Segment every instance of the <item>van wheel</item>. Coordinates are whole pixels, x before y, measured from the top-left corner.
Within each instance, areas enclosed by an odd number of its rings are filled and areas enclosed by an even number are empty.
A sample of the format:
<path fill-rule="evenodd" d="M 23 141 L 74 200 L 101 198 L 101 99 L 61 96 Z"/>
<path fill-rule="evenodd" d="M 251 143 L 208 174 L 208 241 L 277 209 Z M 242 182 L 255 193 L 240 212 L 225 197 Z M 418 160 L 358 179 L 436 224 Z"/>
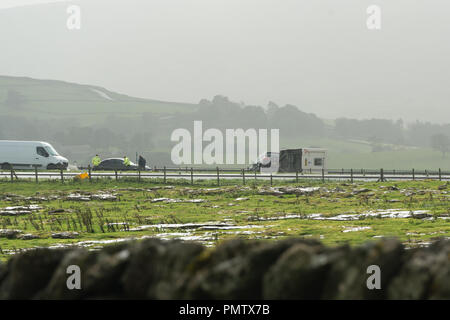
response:
<path fill-rule="evenodd" d="M 59 170 L 64 169 L 64 166 L 60 164 L 50 164 L 47 166 L 47 170 Z"/>

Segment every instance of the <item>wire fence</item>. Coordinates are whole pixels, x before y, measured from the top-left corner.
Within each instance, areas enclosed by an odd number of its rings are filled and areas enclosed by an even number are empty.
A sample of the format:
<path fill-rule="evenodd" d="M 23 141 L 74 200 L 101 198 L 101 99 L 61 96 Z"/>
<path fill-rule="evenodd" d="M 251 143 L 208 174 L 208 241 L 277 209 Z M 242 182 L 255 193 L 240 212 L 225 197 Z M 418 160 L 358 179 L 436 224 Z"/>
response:
<path fill-rule="evenodd" d="M 244 186 L 249 179 L 256 181 L 260 180 L 267 181 L 272 185 L 275 180 L 282 180 L 286 181 L 290 180 L 297 183 L 303 180 L 320 180 L 324 182 L 328 180 L 346 180 L 351 182 L 358 181 L 377 181 L 382 182 L 386 181 L 417 180 L 433 180 L 446 181 L 450 180 L 450 172 L 439 169 L 435 170 L 418 170 L 412 169 L 408 170 L 360 169 L 332 169 L 306 170 L 288 173 L 260 173 L 255 170 L 250 170 L 247 168 L 222 168 L 166 167 L 154 167 L 152 171 L 122 171 L 118 170 L 112 171 L 94 171 L 89 165 L 85 171 L 73 172 L 62 170 L 46 171 L 40 170 L 36 167 L 32 170 L 14 170 L 13 168 L 0 171 L 0 178 L 4 181 L 12 182 L 25 179 L 29 180 L 33 180 L 37 183 L 42 179 L 58 179 L 62 182 L 68 179 L 81 178 L 80 175 L 84 174 L 84 178 L 90 180 L 101 178 L 106 178 L 118 180 L 122 178 L 131 178 L 140 181 L 147 179 L 162 179 L 165 184 L 170 179 L 181 179 L 190 180 L 191 184 L 196 180 L 216 180 L 219 186 L 223 180 L 237 179 L 241 179 Z"/>

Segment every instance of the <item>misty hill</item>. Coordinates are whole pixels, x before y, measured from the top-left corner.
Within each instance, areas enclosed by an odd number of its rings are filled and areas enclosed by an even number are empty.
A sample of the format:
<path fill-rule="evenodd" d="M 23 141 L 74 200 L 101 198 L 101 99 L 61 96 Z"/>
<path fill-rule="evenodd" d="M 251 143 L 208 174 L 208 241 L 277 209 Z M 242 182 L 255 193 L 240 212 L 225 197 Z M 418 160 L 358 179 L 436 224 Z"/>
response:
<path fill-rule="evenodd" d="M 0 76 L 0 139 L 29 140 L 42 140 L 51 142 L 62 153 L 72 161 L 87 164 L 94 153 L 100 153 L 103 158 L 127 155 L 133 156 L 137 152 L 150 159 L 152 165 L 171 165 L 170 152 L 174 144 L 170 139 L 172 131 L 181 127 L 192 131 L 195 119 L 203 121 L 204 130 L 211 128 L 225 129 L 230 128 L 280 128 L 280 148 L 321 147 L 329 150 L 329 168 L 384 168 L 388 169 L 413 168 L 421 169 L 434 168 L 450 168 L 447 154 L 450 154 L 450 126 L 419 122 L 407 125 L 402 122 L 383 119 L 369 119 L 361 120 L 341 118 L 326 122 L 314 114 L 304 112 L 294 105 L 279 106 L 273 102 L 264 107 L 237 103 L 224 96 L 218 95 L 209 100 L 204 98 L 197 104 L 176 103 L 136 98 L 93 85 L 84 85 L 52 80 L 40 80 L 28 78 Z"/>
<path fill-rule="evenodd" d="M 0 115 L 7 115 L 31 117 L 35 119 L 53 119 L 70 118 L 87 123 L 95 123 L 100 116 L 114 115 L 139 116 L 145 113 L 155 114 L 159 117 L 176 113 L 193 112 L 197 106 L 191 104 L 166 102 L 154 100 L 136 98 L 113 92 L 97 86 L 77 84 L 52 80 L 39 80 L 31 78 L 0 76 Z"/>

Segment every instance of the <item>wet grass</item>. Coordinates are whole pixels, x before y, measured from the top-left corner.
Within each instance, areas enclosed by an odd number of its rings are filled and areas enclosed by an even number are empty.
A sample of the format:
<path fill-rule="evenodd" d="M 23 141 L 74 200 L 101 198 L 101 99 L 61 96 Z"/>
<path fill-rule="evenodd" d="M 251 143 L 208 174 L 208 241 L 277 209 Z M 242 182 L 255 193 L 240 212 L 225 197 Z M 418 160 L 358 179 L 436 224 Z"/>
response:
<path fill-rule="evenodd" d="M 330 181 L 323 183 L 319 181 L 274 181 L 274 186 L 308 187 L 312 186 L 321 187 L 321 191 L 306 195 L 284 194 L 280 196 L 259 194 L 261 188 L 269 188 L 269 181 L 256 181 L 249 179 L 242 186 L 242 180 L 223 180 L 218 188 L 215 180 L 196 181 L 192 187 L 189 180 L 168 180 L 165 185 L 161 178 L 138 182 L 134 179 L 95 179 L 91 182 L 68 180 L 64 183 L 57 181 L 43 181 L 37 184 L 30 180 L 11 183 L 5 179 L 0 181 L 0 209 L 11 206 L 37 204 L 43 208 L 36 212 L 20 216 L 0 216 L 0 229 L 21 230 L 23 234 L 31 234 L 40 238 L 31 240 L 0 238 L 0 259 L 5 260 L 14 253 L 28 248 L 72 245 L 85 241 L 100 241 L 130 238 L 154 237 L 175 238 L 184 236 L 199 240 L 208 245 L 214 245 L 218 242 L 236 237 L 250 239 L 270 240 L 291 237 L 316 238 L 330 245 L 348 244 L 355 245 L 381 236 L 399 238 L 410 247 L 442 237 L 450 237 L 450 220 L 437 218 L 428 220 L 412 218 L 400 219 L 370 218 L 354 221 L 322 221 L 305 219 L 309 214 L 319 213 L 327 217 L 342 214 L 357 214 L 373 210 L 397 209 L 412 210 L 428 210 L 435 218 L 450 215 L 450 187 L 443 189 L 444 183 L 437 181 L 395 182 L 361 182 L 355 183 Z M 242 229 L 216 230 L 211 229 L 155 228 L 150 225 L 161 224 L 205 223 L 210 221 L 227 223 L 234 226 L 246 226 Z M 70 193 L 96 194 L 101 192 L 113 194 L 118 198 L 114 201 L 108 200 L 74 201 L 65 199 Z M 156 198 L 180 199 L 184 200 L 203 199 L 201 203 L 182 202 L 178 203 L 152 202 Z M 75 232 L 79 234 L 73 239 L 53 239 L 52 234 L 61 232 Z M 260 218 L 281 217 L 291 214 L 298 215 L 305 218 L 264 221 L 256 221 Z M 370 227 L 362 230 L 347 232 L 342 231 L 357 227 Z M 42 197 L 46 198 L 54 196 L 51 200 L 26 199 L 26 197 Z M 106 243 L 93 243 L 90 248 L 100 247 Z M 133 229 L 139 226 L 151 226 L 139 231 Z M 368 189 L 368 191 L 354 194 L 355 190 Z M 246 198 L 239 202 L 236 198 Z"/>

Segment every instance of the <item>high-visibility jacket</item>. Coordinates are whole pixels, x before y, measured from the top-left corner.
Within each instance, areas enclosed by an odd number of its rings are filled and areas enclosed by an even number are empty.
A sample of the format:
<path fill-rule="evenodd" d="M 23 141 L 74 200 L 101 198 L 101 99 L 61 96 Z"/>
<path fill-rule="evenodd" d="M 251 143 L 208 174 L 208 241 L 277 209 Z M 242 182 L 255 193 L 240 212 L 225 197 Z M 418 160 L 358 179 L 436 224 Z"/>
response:
<path fill-rule="evenodd" d="M 100 157 L 96 156 L 92 159 L 92 162 L 93 166 L 98 166 L 101 162 L 101 161 Z"/>
<path fill-rule="evenodd" d="M 123 163 L 125 166 L 130 166 L 131 164 L 130 160 L 126 157 L 125 156 Z"/>

